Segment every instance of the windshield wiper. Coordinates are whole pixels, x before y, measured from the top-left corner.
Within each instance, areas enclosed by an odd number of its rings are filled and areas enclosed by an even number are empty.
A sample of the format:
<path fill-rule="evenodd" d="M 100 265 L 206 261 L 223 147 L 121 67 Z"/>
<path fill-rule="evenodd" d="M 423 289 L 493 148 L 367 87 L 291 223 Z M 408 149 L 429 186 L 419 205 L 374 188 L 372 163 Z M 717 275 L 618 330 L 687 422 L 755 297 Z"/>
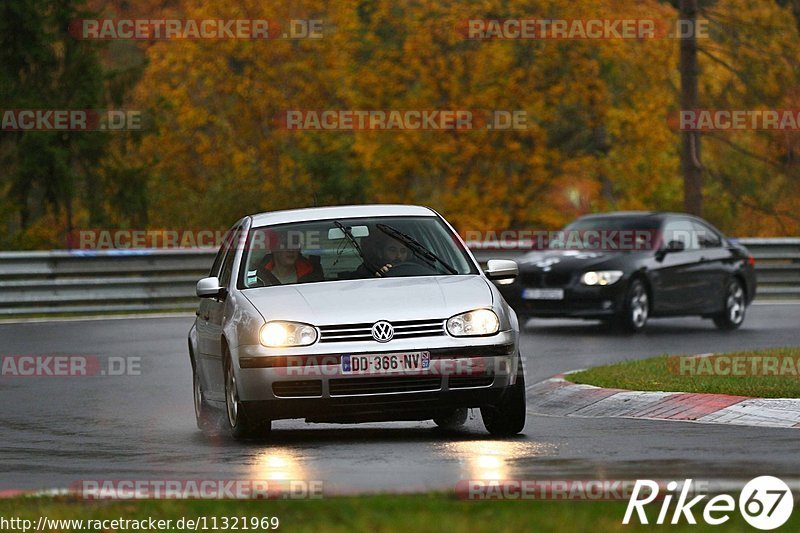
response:
<path fill-rule="evenodd" d="M 361 258 L 365 266 L 370 270 L 375 270 L 375 267 L 371 263 L 365 256 L 358 242 L 353 235 L 350 228 L 345 226 L 340 222 L 334 219 L 333 223 L 336 227 L 342 231 Z"/>
<path fill-rule="evenodd" d="M 458 274 L 458 271 L 421 243 L 411 236 L 404 233 L 391 226 L 379 223 L 375 226 L 388 235 L 403 243 L 410 248 L 415 255 L 424 259 L 435 268 L 435 263 L 438 262 L 451 274 Z"/>

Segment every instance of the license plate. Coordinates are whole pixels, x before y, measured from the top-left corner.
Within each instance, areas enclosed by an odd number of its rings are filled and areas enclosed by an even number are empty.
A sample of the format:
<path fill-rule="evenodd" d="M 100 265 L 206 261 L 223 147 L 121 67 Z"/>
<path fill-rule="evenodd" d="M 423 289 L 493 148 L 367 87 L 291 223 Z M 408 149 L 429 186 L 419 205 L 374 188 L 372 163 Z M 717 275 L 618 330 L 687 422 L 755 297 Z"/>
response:
<path fill-rule="evenodd" d="M 399 373 L 428 370 L 430 366 L 430 352 L 413 352 L 411 353 L 380 354 L 346 355 L 341 356 L 340 368 L 342 373 L 354 375 Z"/>
<path fill-rule="evenodd" d="M 522 295 L 522 299 L 547 300 L 563 300 L 564 296 L 564 289 L 524 289 Z"/>

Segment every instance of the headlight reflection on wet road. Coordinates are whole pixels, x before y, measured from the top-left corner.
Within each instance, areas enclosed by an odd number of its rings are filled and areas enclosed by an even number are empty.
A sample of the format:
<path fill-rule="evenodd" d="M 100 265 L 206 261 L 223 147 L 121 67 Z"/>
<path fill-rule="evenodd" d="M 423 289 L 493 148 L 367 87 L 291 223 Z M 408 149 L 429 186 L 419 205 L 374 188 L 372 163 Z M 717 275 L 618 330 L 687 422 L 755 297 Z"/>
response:
<path fill-rule="evenodd" d="M 457 456 L 462 467 L 462 475 L 464 479 L 498 480 L 507 479 L 514 476 L 514 462 L 535 456 L 552 455 L 554 449 L 552 445 L 531 441 L 474 440 L 470 441 L 454 442 L 443 444 L 441 453 L 451 457 Z"/>

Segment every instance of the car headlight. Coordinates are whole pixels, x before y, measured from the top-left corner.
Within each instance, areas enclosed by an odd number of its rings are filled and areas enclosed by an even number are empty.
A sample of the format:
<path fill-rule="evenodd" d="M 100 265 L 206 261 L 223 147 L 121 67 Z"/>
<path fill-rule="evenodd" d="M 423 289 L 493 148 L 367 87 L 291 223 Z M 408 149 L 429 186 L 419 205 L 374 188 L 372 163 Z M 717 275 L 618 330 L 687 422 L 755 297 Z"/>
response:
<path fill-rule="evenodd" d="M 448 331 L 450 335 L 458 337 L 465 336 L 475 336 L 496 334 L 499 330 L 499 320 L 496 314 L 492 310 L 486 309 L 479 309 L 456 315 L 448 319 L 446 325 Z"/>
<path fill-rule="evenodd" d="M 273 347 L 307 346 L 317 341 L 317 330 L 313 326 L 301 323 L 281 321 L 272 321 L 266 323 L 260 330 L 260 341 L 264 346 Z"/>
<path fill-rule="evenodd" d="M 622 277 L 623 273 L 622 271 L 614 270 L 610 270 L 606 271 L 591 271 L 584 273 L 580 280 L 582 284 L 591 286 L 600 285 L 602 286 L 614 284 L 616 282 Z"/>

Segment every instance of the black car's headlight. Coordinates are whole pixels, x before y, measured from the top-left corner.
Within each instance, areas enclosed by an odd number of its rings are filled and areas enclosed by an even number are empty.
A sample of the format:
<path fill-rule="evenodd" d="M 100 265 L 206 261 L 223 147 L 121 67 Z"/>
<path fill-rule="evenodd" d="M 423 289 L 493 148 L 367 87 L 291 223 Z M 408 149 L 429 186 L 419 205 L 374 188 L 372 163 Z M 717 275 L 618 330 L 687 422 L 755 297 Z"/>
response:
<path fill-rule="evenodd" d="M 590 271 L 583 274 L 581 278 L 581 283 L 585 285 L 592 286 L 601 285 L 599 286 L 611 285 L 617 282 L 622 276 L 624 272 L 617 270 L 608 270 L 604 271 Z"/>
<path fill-rule="evenodd" d="M 318 335 L 316 328 L 308 324 L 284 321 L 269 321 L 261 328 L 259 336 L 260 342 L 267 347 L 279 347 L 306 346 L 316 342 Z"/>
<path fill-rule="evenodd" d="M 491 335 L 499 332 L 499 320 L 496 314 L 491 309 L 479 309 L 455 315 L 447 320 L 446 325 L 449 334 L 457 337 Z"/>

